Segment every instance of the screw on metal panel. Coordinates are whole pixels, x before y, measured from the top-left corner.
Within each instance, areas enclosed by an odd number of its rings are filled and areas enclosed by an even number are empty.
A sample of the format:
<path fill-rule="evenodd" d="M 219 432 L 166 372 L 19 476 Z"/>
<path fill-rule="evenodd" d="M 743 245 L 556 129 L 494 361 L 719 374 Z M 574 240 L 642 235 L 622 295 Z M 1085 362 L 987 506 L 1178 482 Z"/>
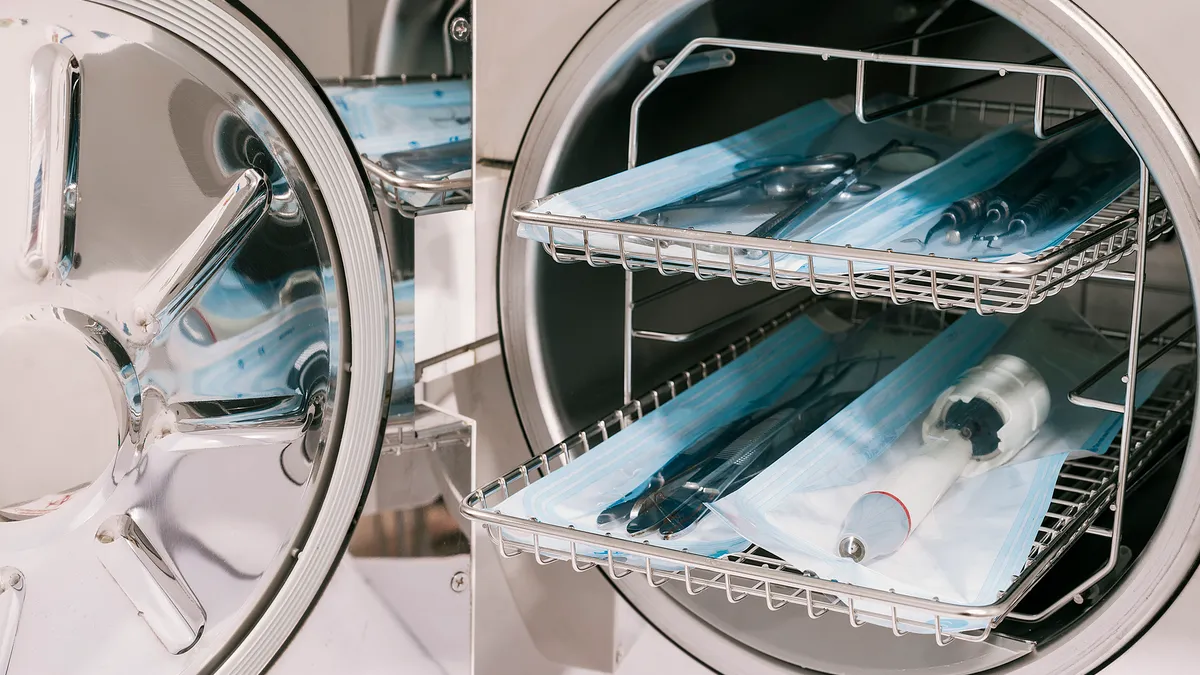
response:
<path fill-rule="evenodd" d="M 472 29 L 470 22 L 465 17 L 457 17 L 451 23 L 449 28 L 451 37 L 456 41 L 461 42 L 466 42 L 470 40 Z"/>
<path fill-rule="evenodd" d="M 465 572 L 459 571 L 452 576 L 450 583 L 450 588 L 456 593 L 462 593 L 466 588 L 467 581 Z"/>

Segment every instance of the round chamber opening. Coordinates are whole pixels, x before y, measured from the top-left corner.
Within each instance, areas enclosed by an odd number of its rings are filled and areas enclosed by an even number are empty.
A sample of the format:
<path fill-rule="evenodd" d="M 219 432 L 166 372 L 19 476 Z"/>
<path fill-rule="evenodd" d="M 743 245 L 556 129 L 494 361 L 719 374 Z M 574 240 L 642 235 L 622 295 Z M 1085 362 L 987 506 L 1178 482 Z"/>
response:
<path fill-rule="evenodd" d="M 506 213 L 529 201 L 626 170 L 631 105 L 663 65 L 695 38 L 710 37 L 981 61 L 1070 66 L 1057 58 L 1069 45 L 1048 46 L 982 2 L 859 0 L 852 2 L 663 2 L 619 4 L 591 30 L 552 83 L 518 157 Z M 844 613 L 811 619 L 799 603 L 770 612 L 760 596 L 733 605 L 719 589 L 692 595 L 680 583 L 649 591 L 643 580 L 614 582 L 614 587 L 678 644 L 718 672 L 820 672 L 825 673 L 940 672 L 973 673 L 1000 667 L 1032 672 L 1088 672 L 1087 659 L 1055 661 L 1093 638 L 1126 587 L 1148 583 L 1177 557 L 1188 566 L 1195 553 L 1174 551 L 1159 560 L 1151 543 L 1183 478 L 1187 429 L 1182 429 L 1124 502 L 1121 547 L 1104 579 L 1043 619 L 1001 621 L 982 644 L 956 640 L 943 648 L 930 635 L 897 636 L 882 626 L 851 627 Z M 501 317 L 515 402 L 533 451 L 540 452 L 611 413 L 622 404 L 625 278 L 620 266 L 557 265 L 539 246 L 518 238 L 509 219 L 501 255 Z M 645 163 L 733 135 L 816 101 L 833 99 L 853 111 L 856 62 L 737 47 L 692 73 L 668 79 L 642 103 L 638 121 L 637 163 Z M 634 398 L 729 345 L 809 295 L 808 290 L 775 291 L 769 283 L 734 284 L 644 271 L 633 274 L 636 330 L 680 335 L 703 329 L 684 340 L 633 339 L 631 376 Z M 1011 73 L 983 80 L 977 71 L 869 64 L 865 74 L 866 100 L 930 100 L 897 118 L 968 144 L 1008 124 L 1030 119 L 1039 108 L 1036 76 Z M 1071 312 L 1123 350 L 1133 316 L 1133 256 L 1126 256 L 1095 275 L 1080 275 L 1036 299 Z M 1183 243 L 1171 232 L 1155 240 L 1147 252 L 1141 334 L 1188 309 L 1192 296 Z M 1012 611 L 1033 618 L 1107 564 L 1111 541 L 1103 535 L 1106 515 L 1073 545 Z M 1061 122 L 1085 115 L 1096 106 L 1076 84 L 1060 79 L 1045 88 L 1045 108 Z M 963 310 L 941 312 L 926 300 L 902 308 L 930 341 Z M 1195 374 L 1190 337 L 1167 353 L 1188 392 Z M 842 318 L 858 319 L 879 309 L 880 302 L 851 302 L 845 293 L 832 295 Z M 1136 613 L 1148 622 L 1161 607 L 1140 603 Z M 1113 653 L 1123 646 L 1107 641 L 1104 649 Z M 1163 334 L 1178 335 L 1186 321 Z"/>

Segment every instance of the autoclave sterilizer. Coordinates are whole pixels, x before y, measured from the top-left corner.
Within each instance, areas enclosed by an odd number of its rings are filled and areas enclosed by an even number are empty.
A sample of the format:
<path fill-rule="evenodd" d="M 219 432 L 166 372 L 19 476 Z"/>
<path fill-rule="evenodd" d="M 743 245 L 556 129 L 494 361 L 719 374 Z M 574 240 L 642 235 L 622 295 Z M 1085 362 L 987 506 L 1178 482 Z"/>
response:
<path fill-rule="evenodd" d="M 917 607 L 949 619 L 971 611 L 842 586 L 789 567 L 761 550 L 714 560 L 648 544 L 626 543 L 616 557 L 589 533 L 497 513 L 495 505 L 638 424 L 641 417 L 739 356 L 802 303 L 857 298 L 849 312 L 902 304 L 915 320 L 949 321 L 963 313 L 1020 313 L 1045 301 L 1066 302 L 1123 347 L 1135 344 L 1110 366 L 1129 376 L 1161 354 L 1191 359 L 1191 226 L 1198 190 L 1195 152 L 1188 134 L 1196 117 L 1186 80 L 1186 23 L 1196 10 L 1181 3 L 1057 2 L 678 2 L 478 3 L 476 58 L 487 65 L 476 81 L 476 246 L 497 249 L 494 291 L 475 300 L 480 317 L 496 311 L 503 358 L 456 377 L 457 409 L 480 422 L 474 485 L 463 510 L 483 524 L 474 536 L 474 663 L 479 672 L 558 672 L 562 664 L 623 673 L 672 668 L 698 672 L 1117 672 L 1186 671 L 1190 656 L 1178 636 L 1196 610 L 1188 582 L 1196 562 L 1194 461 L 1187 449 L 1193 400 L 1190 381 L 1130 414 L 1126 437 L 1105 454 L 1110 468 L 1061 473 L 1051 507 L 1022 574 L 985 610 L 987 629 L 971 633 L 915 632 L 900 617 Z M 1052 252 L 1008 269 L 804 242 L 747 242 L 744 236 L 697 231 L 664 235 L 633 222 L 539 208 L 554 194 L 748 129 L 787 111 L 824 97 L 845 97 L 863 124 L 890 114 L 991 127 L 1024 120 L 1050 136 L 1073 121 L 1103 115 L 1125 135 L 1145 164 L 1140 184 Z M 911 102 L 881 114 L 866 101 L 885 91 Z M 774 265 L 787 254 L 807 256 L 811 273 Z M 537 243 L 517 234 L 523 225 L 559 233 Z M 773 252 L 749 263 L 732 252 L 752 245 Z M 1082 403 L 1124 411 L 1122 400 L 1088 401 Z"/>
<path fill-rule="evenodd" d="M 423 650 L 344 564 L 338 568 L 377 474 L 420 475 L 415 489 L 400 477 L 374 496 L 389 510 L 436 503 L 443 474 L 420 463 L 433 423 L 414 400 L 412 221 L 397 217 L 461 210 L 469 199 L 469 165 L 431 177 L 403 176 L 359 155 L 329 98 L 410 84 L 434 97 L 445 88 L 460 102 L 449 126 L 470 129 L 469 4 L 433 1 L 423 8 L 365 8 L 375 25 L 351 25 L 350 3 L 256 3 L 261 18 L 237 2 L 25 2 L 0 3 L 0 55 L 4 263 L 0 265 L 4 367 L 11 384 L 0 407 L 10 433 L 0 487 L 0 673 L 98 673 L 265 672 L 322 596 L 327 610 L 308 624 L 350 626 L 337 609 L 401 636 L 388 646 L 419 655 Z M 316 641 L 321 658 L 333 658 L 356 642 L 325 632 Z M 312 672 L 301 647 L 274 672 Z M 440 598 L 463 597 L 448 568 L 439 578 Z M 382 26 L 380 63 L 363 65 Z M 408 667 L 440 670 L 433 658 L 416 657 Z M 459 529 L 438 502 L 451 532 Z"/>

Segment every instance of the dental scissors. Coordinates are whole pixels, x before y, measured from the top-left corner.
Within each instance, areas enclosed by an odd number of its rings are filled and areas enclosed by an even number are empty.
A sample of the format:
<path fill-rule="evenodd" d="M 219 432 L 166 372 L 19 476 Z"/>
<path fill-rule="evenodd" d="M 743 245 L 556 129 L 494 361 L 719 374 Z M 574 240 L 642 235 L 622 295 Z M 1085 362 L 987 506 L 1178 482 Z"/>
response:
<path fill-rule="evenodd" d="M 706 505 L 739 489 L 860 395 L 861 391 L 833 392 L 859 364 L 876 362 L 876 379 L 882 357 L 876 356 L 835 362 L 818 370 L 810 384 L 800 393 L 774 406 L 754 406 L 754 412 L 711 430 L 671 459 L 644 482 L 602 511 L 596 519 L 600 528 L 612 528 L 624 523 L 628 535 L 639 536 L 656 530 L 664 538 L 678 537 L 688 531 L 708 513 Z"/>

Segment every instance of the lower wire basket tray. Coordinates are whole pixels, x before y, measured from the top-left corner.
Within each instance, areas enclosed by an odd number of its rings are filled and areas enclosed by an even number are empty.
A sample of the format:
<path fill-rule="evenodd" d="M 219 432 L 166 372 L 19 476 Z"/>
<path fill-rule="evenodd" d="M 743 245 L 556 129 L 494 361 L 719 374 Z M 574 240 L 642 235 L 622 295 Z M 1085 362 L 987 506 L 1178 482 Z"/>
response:
<path fill-rule="evenodd" d="M 808 302 L 789 311 L 552 448 L 465 496 L 462 506 L 463 515 L 483 524 L 505 558 L 530 552 L 542 566 L 564 560 L 580 573 L 598 567 L 617 579 L 638 573 L 654 588 L 672 582 L 681 584 L 691 596 L 709 590 L 724 594 L 730 603 L 751 597 L 762 598 L 772 612 L 797 604 L 813 619 L 830 612 L 841 614 L 855 627 L 871 623 L 888 626 L 897 637 L 913 631 L 931 634 L 942 647 L 956 640 L 979 642 L 987 639 L 995 625 L 1014 612 L 1017 605 L 1075 541 L 1085 536 L 1113 537 L 1115 533 L 1093 524 L 1115 499 L 1120 469 L 1119 437 L 1105 454 L 1067 460 L 1058 476 L 1051 503 L 1022 571 L 993 604 L 982 606 L 960 605 L 826 580 L 788 564 L 757 548 L 713 558 L 622 539 L 621 555 L 613 556 L 611 537 L 500 513 L 494 509 L 505 499 L 563 467 L 742 354 L 808 307 Z M 1136 411 L 1126 477 L 1128 491 L 1182 445 L 1169 442 L 1190 422 L 1195 383 L 1191 376 L 1167 380 Z M 607 554 L 587 555 L 580 550 L 607 550 Z M 963 626 L 983 626 L 969 630 L 955 630 Z M 932 621 L 909 618 L 931 615 Z"/>

